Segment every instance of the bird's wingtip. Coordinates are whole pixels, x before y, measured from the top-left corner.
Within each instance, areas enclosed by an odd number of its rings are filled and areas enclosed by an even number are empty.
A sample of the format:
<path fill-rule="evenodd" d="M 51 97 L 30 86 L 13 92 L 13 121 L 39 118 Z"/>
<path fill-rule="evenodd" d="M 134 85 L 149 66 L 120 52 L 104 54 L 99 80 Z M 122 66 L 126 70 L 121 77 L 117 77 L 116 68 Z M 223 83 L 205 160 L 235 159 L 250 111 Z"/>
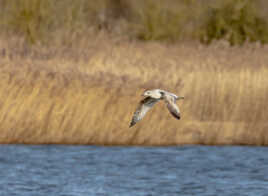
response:
<path fill-rule="evenodd" d="M 181 118 L 181 116 L 182 115 L 178 114 L 171 112 L 172 115 L 178 120 L 182 119 Z"/>
<path fill-rule="evenodd" d="M 138 121 L 132 120 L 130 123 L 129 128 L 134 126 L 137 122 Z"/>

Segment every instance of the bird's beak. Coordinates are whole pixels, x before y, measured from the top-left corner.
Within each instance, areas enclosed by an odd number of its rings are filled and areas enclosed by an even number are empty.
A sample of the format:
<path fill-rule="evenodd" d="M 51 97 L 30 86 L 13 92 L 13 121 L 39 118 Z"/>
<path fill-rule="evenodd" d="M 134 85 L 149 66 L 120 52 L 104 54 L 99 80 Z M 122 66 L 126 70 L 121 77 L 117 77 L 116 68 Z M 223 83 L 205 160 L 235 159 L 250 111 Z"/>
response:
<path fill-rule="evenodd" d="M 180 97 L 177 98 L 179 99 L 184 99 L 184 97 L 182 96 Z"/>

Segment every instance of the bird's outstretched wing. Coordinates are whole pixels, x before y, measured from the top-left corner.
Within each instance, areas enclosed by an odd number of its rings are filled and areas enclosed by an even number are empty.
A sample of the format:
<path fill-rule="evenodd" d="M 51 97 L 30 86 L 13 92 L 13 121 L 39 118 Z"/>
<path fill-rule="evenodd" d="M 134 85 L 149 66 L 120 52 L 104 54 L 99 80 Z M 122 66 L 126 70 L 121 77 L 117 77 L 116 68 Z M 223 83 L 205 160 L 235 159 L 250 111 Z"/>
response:
<path fill-rule="evenodd" d="M 164 100 L 168 109 L 173 116 L 177 119 L 180 119 L 180 111 L 177 105 L 176 106 L 176 101 L 175 97 L 172 96 L 167 94 L 164 96 Z"/>
<path fill-rule="evenodd" d="M 145 98 L 144 99 L 140 101 L 139 105 L 136 110 L 134 114 L 131 122 L 129 127 L 132 127 L 133 126 L 145 116 L 145 115 L 154 105 L 156 103 L 160 100 L 149 97 L 147 97 Z"/>

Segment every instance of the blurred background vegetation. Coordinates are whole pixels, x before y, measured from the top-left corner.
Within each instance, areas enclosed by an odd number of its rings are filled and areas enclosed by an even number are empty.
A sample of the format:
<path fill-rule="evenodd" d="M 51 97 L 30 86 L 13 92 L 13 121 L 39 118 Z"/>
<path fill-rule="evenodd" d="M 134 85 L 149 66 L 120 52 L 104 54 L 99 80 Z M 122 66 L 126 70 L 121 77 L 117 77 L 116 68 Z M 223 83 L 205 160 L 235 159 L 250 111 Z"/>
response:
<path fill-rule="evenodd" d="M 106 31 L 111 34 L 117 36 L 123 36 L 129 39 L 135 39 L 147 41 L 150 40 L 178 41 L 183 40 L 199 40 L 203 43 L 209 44 L 214 40 L 225 39 L 232 45 L 241 44 L 245 42 L 253 42 L 257 41 L 263 43 L 268 43 L 268 5 L 267 1 L 261 0 L 195 0 L 137 0 L 133 1 L 129 0 L 100 0 L 96 1 L 80 0 L 66 0 L 62 1 L 52 0 L 18 0 L 14 1 L 6 0 L 0 0 L 0 35 L 8 35 L 12 34 L 24 37 L 27 42 L 31 44 L 39 43 L 48 44 L 58 41 L 64 44 L 70 44 L 72 38 L 81 35 L 91 37 L 102 31 Z"/>

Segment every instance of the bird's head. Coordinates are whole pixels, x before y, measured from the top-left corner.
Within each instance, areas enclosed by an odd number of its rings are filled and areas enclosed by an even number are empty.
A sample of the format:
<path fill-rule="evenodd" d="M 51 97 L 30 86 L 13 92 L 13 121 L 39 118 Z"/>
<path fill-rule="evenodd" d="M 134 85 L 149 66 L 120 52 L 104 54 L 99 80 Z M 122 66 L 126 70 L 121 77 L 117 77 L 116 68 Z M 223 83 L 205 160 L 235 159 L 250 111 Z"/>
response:
<path fill-rule="evenodd" d="M 151 96 L 151 91 L 149 90 L 147 90 L 141 95 L 146 97 Z"/>

